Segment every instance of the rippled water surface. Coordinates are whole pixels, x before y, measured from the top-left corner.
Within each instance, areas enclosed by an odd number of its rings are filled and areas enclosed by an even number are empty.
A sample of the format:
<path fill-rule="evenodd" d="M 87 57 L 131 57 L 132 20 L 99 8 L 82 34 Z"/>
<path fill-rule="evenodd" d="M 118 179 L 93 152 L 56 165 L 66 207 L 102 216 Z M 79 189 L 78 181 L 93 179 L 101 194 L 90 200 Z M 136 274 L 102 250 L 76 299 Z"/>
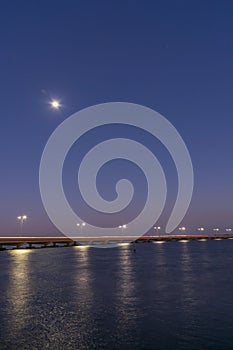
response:
<path fill-rule="evenodd" d="M 159 350 L 187 349 L 192 350 L 212 350 L 233 349 L 233 240 L 214 241 L 175 242 L 161 244 L 149 243 L 135 244 L 136 253 L 131 245 L 111 249 L 79 248 L 80 247 L 13 251 L 0 253 L 0 349 L 69 349 L 82 350 L 86 349 Z"/>

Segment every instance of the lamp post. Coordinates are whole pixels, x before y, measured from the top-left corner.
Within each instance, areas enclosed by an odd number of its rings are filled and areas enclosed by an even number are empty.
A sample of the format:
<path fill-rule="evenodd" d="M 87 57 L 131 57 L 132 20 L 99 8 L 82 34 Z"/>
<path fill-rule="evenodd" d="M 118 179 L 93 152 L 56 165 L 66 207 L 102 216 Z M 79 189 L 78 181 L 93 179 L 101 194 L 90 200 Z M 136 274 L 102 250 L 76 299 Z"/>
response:
<path fill-rule="evenodd" d="M 213 231 L 218 232 L 219 230 L 219 228 L 214 228 Z"/>
<path fill-rule="evenodd" d="M 205 229 L 202 227 L 197 228 L 198 231 L 203 232 Z"/>
<path fill-rule="evenodd" d="M 119 225 L 118 228 L 121 229 L 121 230 L 123 234 L 123 230 L 127 228 L 127 225 L 125 224 L 121 225 Z"/>
<path fill-rule="evenodd" d="M 157 236 L 160 229 L 161 231 L 161 227 L 160 226 L 156 226 L 155 225 L 154 230 L 156 230 L 156 231 Z"/>
<path fill-rule="evenodd" d="M 186 231 L 186 227 L 179 227 L 179 230 L 181 233 Z"/>
<path fill-rule="evenodd" d="M 232 228 L 226 228 L 225 231 L 227 232 L 231 232 L 232 230 Z"/>
<path fill-rule="evenodd" d="M 84 222 L 80 223 L 77 223 L 76 226 L 80 228 L 82 234 L 82 230 L 86 225 L 86 223 Z"/>
<path fill-rule="evenodd" d="M 22 236 L 23 229 L 23 225 L 24 221 L 28 218 L 27 217 L 26 215 L 21 215 L 16 218 L 19 220 L 20 226 L 20 236 Z"/>

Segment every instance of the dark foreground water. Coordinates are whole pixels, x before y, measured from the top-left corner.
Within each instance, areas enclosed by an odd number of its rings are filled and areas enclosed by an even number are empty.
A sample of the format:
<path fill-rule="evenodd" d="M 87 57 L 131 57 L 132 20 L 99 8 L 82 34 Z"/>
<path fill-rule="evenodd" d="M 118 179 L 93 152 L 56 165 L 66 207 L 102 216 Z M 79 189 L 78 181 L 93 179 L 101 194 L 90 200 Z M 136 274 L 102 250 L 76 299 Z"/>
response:
<path fill-rule="evenodd" d="M 69 349 L 82 350 L 86 349 L 159 350 L 174 349 L 203 350 L 214 350 L 233 349 L 233 240 L 223 240 L 219 241 L 191 242 L 186 243 L 178 242 L 159 244 L 137 244 L 135 254 L 132 245 L 109 249 L 81 249 L 77 247 L 4 252 L 0 252 L 0 349 Z"/>

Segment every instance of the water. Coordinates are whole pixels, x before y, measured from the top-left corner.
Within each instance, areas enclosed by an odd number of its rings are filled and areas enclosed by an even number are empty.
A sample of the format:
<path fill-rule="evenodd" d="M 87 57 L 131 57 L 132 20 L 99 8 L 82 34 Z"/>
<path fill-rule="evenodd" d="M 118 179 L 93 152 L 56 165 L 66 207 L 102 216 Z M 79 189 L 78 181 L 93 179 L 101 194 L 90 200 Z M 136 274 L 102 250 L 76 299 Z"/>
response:
<path fill-rule="evenodd" d="M 81 249 L 77 247 L 0 252 L 0 349 L 63 349 L 84 350 L 88 349 L 161 350 L 187 349 L 192 350 L 214 350 L 233 349 L 233 240 L 197 242 L 174 242 L 159 244 L 138 243 L 134 253 L 132 245 L 109 249 Z"/>

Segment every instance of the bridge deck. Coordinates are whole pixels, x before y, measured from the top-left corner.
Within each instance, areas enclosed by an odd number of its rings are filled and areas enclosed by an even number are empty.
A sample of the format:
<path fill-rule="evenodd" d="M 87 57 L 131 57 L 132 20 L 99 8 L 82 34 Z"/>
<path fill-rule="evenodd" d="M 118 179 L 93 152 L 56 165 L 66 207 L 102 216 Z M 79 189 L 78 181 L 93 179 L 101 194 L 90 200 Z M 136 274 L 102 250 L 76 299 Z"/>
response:
<path fill-rule="evenodd" d="M 45 247 L 50 246 L 55 246 L 58 244 L 66 245 L 67 246 L 83 244 L 101 244 L 111 242 L 111 243 L 130 242 L 138 242 L 161 241 L 201 240 L 220 239 L 233 239 L 233 234 L 229 234 L 193 235 L 173 235 L 142 236 L 139 238 L 136 236 L 98 236 L 92 237 L 86 236 L 69 238 L 64 236 L 51 237 L 45 236 L 35 237 L 37 236 L 19 237 L 0 237 L 0 250 L 4 250 L 6 246 L 12 246 L 18 248 L 25 246 L 30 248 L 36 245 L 41 245 Z"/>

